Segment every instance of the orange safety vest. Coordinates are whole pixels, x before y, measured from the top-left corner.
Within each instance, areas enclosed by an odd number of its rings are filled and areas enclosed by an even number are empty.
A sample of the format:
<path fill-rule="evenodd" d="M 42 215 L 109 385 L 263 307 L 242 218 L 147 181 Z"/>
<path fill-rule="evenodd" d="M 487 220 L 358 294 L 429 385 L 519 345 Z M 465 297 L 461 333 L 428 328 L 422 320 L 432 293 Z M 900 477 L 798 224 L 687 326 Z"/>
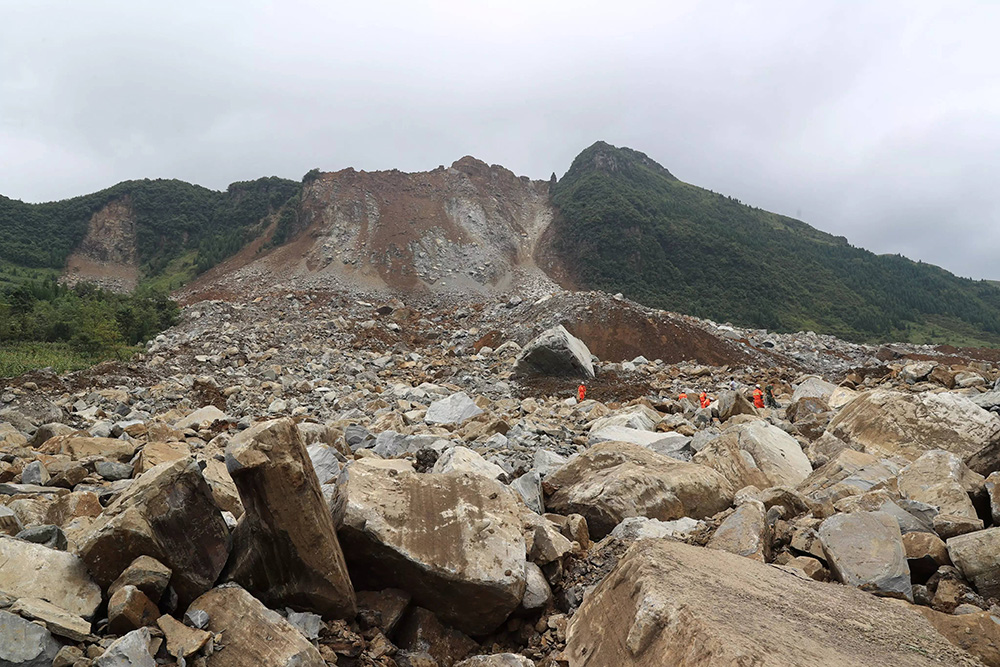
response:
<path fill-rule="evenodd" d="M 580 384 L 578 388 L 578 401 L 581 402 L 585 399 L 586 393 L 586 387 L 584 384 Z"/>
<path fill-rule="evenodd" d="M 687 398 L 687 394 L 686 393 L 682 393 L 678 395 L 678 400 L 683 400 Z"/>
<path fill-rule="evenodd" d="M 753 393 L 754 405 L 757 408 L 764 408 L 763 393 L 760 388 L 755 388 Z"/>
<path fill-rule="evenodd" d="M 706 408 L 711 404 L 708 398 L 706 392 L 702 392 L 699 396 L 700 403 L 702 408 Z"/>

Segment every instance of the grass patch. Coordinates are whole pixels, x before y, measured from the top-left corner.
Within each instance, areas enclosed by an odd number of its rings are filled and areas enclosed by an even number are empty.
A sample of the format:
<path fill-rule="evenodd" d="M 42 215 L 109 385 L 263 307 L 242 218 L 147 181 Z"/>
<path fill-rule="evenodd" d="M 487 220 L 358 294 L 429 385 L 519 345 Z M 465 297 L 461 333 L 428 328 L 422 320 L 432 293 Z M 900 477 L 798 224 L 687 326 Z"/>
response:
<path fill-rule="evenodd" d="M 1000 348 L 1000 335 L 992 334 L 978 329 L 974 326 L 956 318 L 934 315 L 928 315 L 924 323 L 909 323 L 905 329 L 896 330 L 887 338 L 891 341 L 908 342 L 916 344 L 947 345 L 958 347 L 977 347 Z"/>
<path fill-rule="evenodd" d="M 168 293 L 180 287 L 194 279 L 198 273 L 197 268 L 198 250 L 191 250 L 173 259 L 163 268 L 161 273 L 141 281 L 140 287 L 152 289 L 159 292 Z"/>
<path fill-rule="evenodd" d="M 102 361 L 110 359 L 127 359 L 139 351 L 140 347 L 123 347 L 104 355 L 95 357 L 83 354 L 75 350 L 67 343 L 25 342 L 5 342 L 0 345 L 0 378 L 15 377 L 32 370 L 50 368 L 57 373 L 84 369 Z"/>

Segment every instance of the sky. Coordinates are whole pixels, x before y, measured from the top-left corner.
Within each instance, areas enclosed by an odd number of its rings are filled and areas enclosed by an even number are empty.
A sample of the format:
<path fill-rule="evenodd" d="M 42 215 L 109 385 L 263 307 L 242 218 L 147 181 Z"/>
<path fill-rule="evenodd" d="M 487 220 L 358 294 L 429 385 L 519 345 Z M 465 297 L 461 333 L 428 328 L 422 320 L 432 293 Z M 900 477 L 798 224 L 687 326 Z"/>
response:
<path fill-rule="evenodd" d="M 429 170 L 469 154 L 536 179 L 563 174 L 577 154 L 598 139 L 643 151 L 682 179 L 768 210 L 790 215 L 876 252 L 904 254 L 968 277 L 1000 279 L 1000 195 L 1000 2 L 858 1 L 756 2 L 538 0 L 340 3 L 327 1 L 147 2 L 0 0 L 0 194 L 32 202 L 69 198 L 134 178 L 178 178 L 220 190 L 233 181 L 274 175 L 297 179 L 311 168 Z"/>

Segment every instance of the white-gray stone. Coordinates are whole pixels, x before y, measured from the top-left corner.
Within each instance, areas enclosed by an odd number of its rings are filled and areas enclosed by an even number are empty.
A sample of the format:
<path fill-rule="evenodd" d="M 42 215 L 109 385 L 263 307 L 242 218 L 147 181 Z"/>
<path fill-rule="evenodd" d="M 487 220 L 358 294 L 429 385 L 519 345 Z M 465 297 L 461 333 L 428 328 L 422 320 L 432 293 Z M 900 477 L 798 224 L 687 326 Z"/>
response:
<path fill-rule="evenodd" d="M 428 409 L 424 419 L 427 424 L 438 424 L 442 425 L 455 424 L 460 424 L 468 419 L 484 413 L 465 392 L 459 392 L 447 397 L 433 402 Z"/>

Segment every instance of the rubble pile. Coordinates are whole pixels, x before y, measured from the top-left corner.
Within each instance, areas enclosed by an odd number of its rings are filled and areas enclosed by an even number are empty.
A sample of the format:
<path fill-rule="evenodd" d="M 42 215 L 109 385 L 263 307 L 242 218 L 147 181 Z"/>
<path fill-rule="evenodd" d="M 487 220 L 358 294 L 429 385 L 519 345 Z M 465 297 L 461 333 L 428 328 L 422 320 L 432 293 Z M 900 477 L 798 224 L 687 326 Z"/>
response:
<path fill-rule="evenodd" d="M 188 304 L 179 325 L 152 340 L 139 358 L 65 375 L 36 372 L 5 382 L 0 391 L 0 665 L 78 667 L 119 665 L 488 667 L 650 665 L 1000 665 L 1000 369 L 992 362 L 938 350 L 860 346 L 813 334 L 774 336 L 641 308 L 623 299 L 595 293 L 559 293 L 534 300 L 515 295 L 480 303 L 373 298 L 349 293 L 287 292 Z M 771 389 L 780 407 L 755 407 L 751 393 L 757 384 Z"/>

